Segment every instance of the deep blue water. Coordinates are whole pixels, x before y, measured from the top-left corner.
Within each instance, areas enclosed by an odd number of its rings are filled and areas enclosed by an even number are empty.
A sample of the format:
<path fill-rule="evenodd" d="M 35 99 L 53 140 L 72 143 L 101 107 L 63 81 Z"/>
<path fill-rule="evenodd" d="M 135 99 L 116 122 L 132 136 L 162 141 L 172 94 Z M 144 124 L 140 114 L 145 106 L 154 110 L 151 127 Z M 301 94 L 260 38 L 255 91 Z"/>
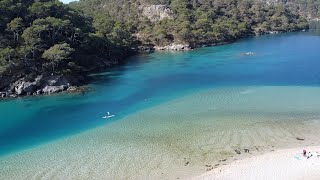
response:
<path fill-rule="evenodd" d="M 186 52 L 163 52 L 138 55 L 130 58 L 127 64 L 104 73 L 93 75 L 95 80 L 89 86 L 92 90 L 85 94 L 68 94 L 49 96 L 20 98 L 13 100 L 0 101 L 0 156 L 34 146 L 100 126 L 119 119 L 130 114 L 161 103 L 171 99 L 208 88 L 215 88 L 229 86 L 264 85 L 299 86 L 320 86 L 320 63 L 319 52 L 320 36 L 311 32 L 301 32 L 299 33 L 289 33 L 277 35 L 270 35 L 243 39 L 231 44 L 221 46 L 202 48 Z M 102 118 L 108 111 L 116 116 L 107 120 Z M 243 56 L 242 52 L 255 52 L 254 56 Z"/>

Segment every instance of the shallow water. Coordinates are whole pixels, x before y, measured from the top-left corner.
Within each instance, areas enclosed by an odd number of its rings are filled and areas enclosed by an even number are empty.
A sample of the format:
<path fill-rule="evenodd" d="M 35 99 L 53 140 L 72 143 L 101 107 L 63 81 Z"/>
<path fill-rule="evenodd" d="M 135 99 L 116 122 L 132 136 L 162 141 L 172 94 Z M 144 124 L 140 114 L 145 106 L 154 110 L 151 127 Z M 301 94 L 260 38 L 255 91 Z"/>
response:
<path fill-rule="evenodd" d="M 58 96 L 25 98 L 0 102 L 0 169 L 0 179 L 69 179 L 148 179 L 153 178 L 160 179 L 185 178 L 205 172 L 209 165 L 222 164 L 251 154 L 242 152 L 246 147 L 252 154 L 261 153 L 279 148 L 319 144 L 320 112 L 320 74 L 319 49 L 320 37 L 307 32 L 257 37 L 242 40 L 228 45 L 198 49 L 190 52 L 156 53 L 132 57 L 127 65 L 106 73 L 95 75 L 96 80 L 90 85 L 92 91 L 83 95 L 66 94 Z M 116 116 L 106 120 L 101 117 L 110 112 Z M 242 52 L 255 52 L 254 56 L 243 56 Z M 305 138 L 305 141 L 297 141 L 296 137 Z M 241 150 L 241 155 L 237 155 L 235 149 Z"/>
<path fill-rule="evenodd" d="M 232 87 L 206 90 L 169 101 L 128 116 L 120 120 L 90 131 L 66 138 L 41 146 L 5 157 L 0 162 L 0 179 L 110 179 L 167 179 L 186 178 L 198 175 L 207 171 L 207 166 L 222 165 L 236 159 L 242 158 L 252 154 L 257 154 L 281 148 L 320 144 L 318 133 L 320 128 L 320 99 L 319 95 L 320 87 L 308 87 L 250 86 L 248 87 Z M 296 137 L 305 138 L 305 141 L 297 141 Z M 249 149 L 251 153 L 245 153 L 243 149 Z M 242 154 L 238 155 L 234 150 L 240 150 Z"/>

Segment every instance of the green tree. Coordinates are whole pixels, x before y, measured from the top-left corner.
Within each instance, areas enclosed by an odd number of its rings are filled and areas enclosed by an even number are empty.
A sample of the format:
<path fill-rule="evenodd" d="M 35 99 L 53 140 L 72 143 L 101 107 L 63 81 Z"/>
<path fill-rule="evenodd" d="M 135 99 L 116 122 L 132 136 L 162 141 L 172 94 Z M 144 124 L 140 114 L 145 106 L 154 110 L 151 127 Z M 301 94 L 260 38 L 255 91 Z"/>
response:
<path fill-rule="evenodd" d="M 55 67 L 58 67 L 60 63 L 70 58 L 70 56 L 74 50 L 75 49 L 71 48 L 69 44 L 65 43 L 61 44 L 55 44 L 55 45 L 51 47 L 43 53 L 42 58 L 46 59 L 52 67 L 52 74 L 55 73 Z"/>
<path fill-rule="evenodd" d="M 98 33 L 105 37 L 112 32 L 115 24 L 115 22 L 110 15 L 106 14 L 99 14 L 94 17 L 93 27 L 94 26 L 97 32 Z"/>
<path fill-rule="evenodd" d="M 7 65 L 9 63 L 15 64 L 12 61 L 15 54 L 15 50 L 9 47 L 6 48 L 1 48 L 0 51 L 0 64 L 3 65 Z"/>
<path fill-rule="evenodd" d="M 32 4 L 28 9 L 30 13 L 30 15 L 37 19 L 40 18 L 50 17 L 55 17 L 59 18 L 63 17 L 63 14 L 65 14 L 65 8 L 62 2 L 55 0 L 51 0 L 47 1 L 47 0 L 45 1 L 37 1 Z"/>
<path fill-rule="evenodd" d="M 14 19 L 9 23 L 7 25 L 7 30 L 13 33 L 13 38 L 15 41 L 19 41 L 19 38 L 21 33 L 24 29 L 23 19 L 19 17 L 20 18 L 16 18 Z"/>
<path fill-rule="evenodd" d="M 8 70 L 11 72 L 12 68 L 11 67 L 17 64 L 14 62 L 16 54 L 16 53 L 15 49 L 8 47 L 6 48 L 0 48 L 0 73 L 2 73 Z"/>

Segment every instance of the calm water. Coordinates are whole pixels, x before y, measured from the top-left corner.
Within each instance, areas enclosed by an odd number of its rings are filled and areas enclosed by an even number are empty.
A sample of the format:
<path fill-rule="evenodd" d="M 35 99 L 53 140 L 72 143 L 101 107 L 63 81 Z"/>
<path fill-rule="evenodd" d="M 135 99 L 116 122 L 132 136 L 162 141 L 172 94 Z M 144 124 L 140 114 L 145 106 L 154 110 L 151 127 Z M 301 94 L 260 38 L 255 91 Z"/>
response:
<path fill-rule="evenodd" d="M 0 163 L 13 164 L 7 171 L 9 178 L 11 172 L 17 169 L 15 162 L 24 162 L 24 149 L 28 153 L 36 152 L 46 157 L 55 153 L 74 149 L 76 145 L 80 147 L 79 154 L 89 152 L 82 149 L 81 143 L 85 140 L 87 145 L 92 142 L 92 147 L 86 146 L 91 152 L 98 151 L 96 145 L 105 142 L 107 149 L 116 151 L 115 147 L 125 149 L 129 143 L 131 148 L 131 153 L 136 153 L 137 157 L 146 156 L 152 158 L 151 148 L 155 153 L 159 147 L 174 148 L 164 155 L 154 159 L 178 159 L 187 154 L 198 168 L 201 161 L 214 162 L 207 156 L 228 155 L 234 146 L 256 146 L 260 145 L 266 148 L 279 139 L 279 148 L 293 142 L 290 138 L 295 131 L 300 136 L 307 136 L 313 138 L 313 128 L 300 123 L 308 122 L 315 123 L 316 128 L 320 114 L 320 62 L 319 53 L 320 35 L 309 32 L 265 36 L 245 39 L 227 45 L 214 47 L 202 48 L 187 52 L 167 52 L 139 55 L 131 58 L 128 64 L 105 73 L 94 75 L 95 81 L 89 85 L 92 91 L 82 95 L 64 95 L 45 97 L 35 97 L 4 101 L 0 101 L 0 154 L 3 158 Z M 258 139 L 253 139 L 247 141 L 245 137 L 250 133 L 246 128 L 251 126 L 262 131 Z M 242 138 L 217 139 L 217 137 L 233 137 L 238 133 L 244 133 Z M 140 175 L 136 177 L 161 177 L 148 170 L 149 176 Z M 109 111 L 116 116 L 109 119 L 102 119 Z M 127 151 L 118 159 L 135 156 Z M 198 138 L 191 140 L 189 144 L 182 140 L 186 137 L 192 138 Z M 211 138 L 215 138 L 215 146 L 211 147 L 209 142 Z M 253 56 L 242 55 L 243 52 L 255 52 Z M 232 130 L 242 126 L 241 132 Z M 214 128 L 218 134 L 210 134 Z M 267 135 L 274 139 L 261 138 Z M 138 152 L 136 144 L 142 148 Z M 48 146 L 50 150 L 40 150 Z M 40 158 L 33 154 L 32 159 Z M 134 162 L 130 157 L 127 162 Z M 260 129 L 267 126 L 271 129 Z M 121 132 L 127 135 L 120 137 Z M 124 175 L 118 178 L 129 178 Z M 199 134 L 200 129 L 206 129 Z M 220 140 L 221 146 L 216 146 Z M 102 155 L 100 150 L 96 155 Z M 70 160 L 68 155 L 64 160 Z M 176 155 L 171 157 L 169 152 Z M 193 172 L 199 172 L 195 170 L 187 170 Z M 171 177 L 178 177 L 174 173 Z M 159 143 L 154 144 L 153 139 Z M 117 145 L 111 146 L 115 141 Z M 176 166 L 172 168 L 180 169 Z"/>
<path fill-rule="evenodd" d="M 79 132 L 83 130 L 102 125 L 125 116 L 133 112 L 158 104 L 163 101 L 207 88 L 227 86 L 262 85 L 281 85 L 318 86 L 320 82 L 320 70 L 319 51 L 320 37 L 309 33 L 292 33 L 283 35 L 266 36 L 242 40 L 235 43 L 223 46 L 203 48 L 185 53 L 180 52 L 174 53 L 157 53 L 133 57 L 127 65 L 101 75 L 97 75 L 97 79 L 92 85 L 93 91 L 84 95 L 64 95 L 60 96 L 27 98 L 0 102 L 0 150 L 1 154 L 22 148 L 26 145 L 37 144 L 52 139 Z M 100 118 L 110 111 L 117 116 L 112 119 L 107 120 Z M 255 52 L 255 56 L 242 56 L 241 53 L 250 51 Z"/>

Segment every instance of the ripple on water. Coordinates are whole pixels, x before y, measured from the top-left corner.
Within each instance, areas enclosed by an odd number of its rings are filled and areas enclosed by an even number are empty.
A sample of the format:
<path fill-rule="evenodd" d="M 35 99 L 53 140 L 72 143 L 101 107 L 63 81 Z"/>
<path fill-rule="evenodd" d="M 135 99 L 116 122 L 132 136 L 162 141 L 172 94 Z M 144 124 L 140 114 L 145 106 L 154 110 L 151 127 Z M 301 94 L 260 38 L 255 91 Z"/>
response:
<path fill-rule="evenodd" d="M 282 148 L 310 145 L 314 143 L 320 143 L 318 136 L 320 125 L 320 103 L 319 88 L 313 87 L 251 87 L 232 87 L 206 90 L 180 98 L 171 101 L 134 114 L 105 126 L 32 149 L 0 158 L 0 179 L 163 179 L 184 178 L 200 174 L 217 166 L 220 166 L 236 159 L 277 149 Z M 305 141 L 297 141 L 296 137 L 304 137 Z M 238 155 L 235 150 L 239 150 L 242 154 Z M 249 149 L 248 153 L 244 153 L 244 149 Z"/>

